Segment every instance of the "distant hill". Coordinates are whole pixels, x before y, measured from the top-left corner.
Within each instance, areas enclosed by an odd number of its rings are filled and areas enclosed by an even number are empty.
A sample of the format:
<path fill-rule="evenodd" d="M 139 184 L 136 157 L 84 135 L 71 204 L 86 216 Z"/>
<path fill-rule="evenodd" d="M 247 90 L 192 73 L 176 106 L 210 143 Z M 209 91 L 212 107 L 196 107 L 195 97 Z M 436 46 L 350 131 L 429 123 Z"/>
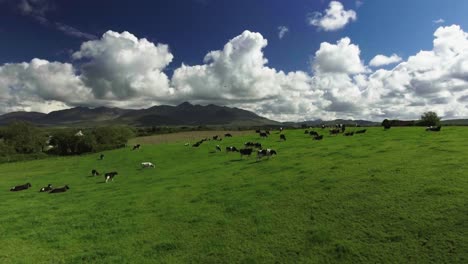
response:
<path fill-rule="evenodd" d="M 467 126 L 468 124 L 468 119 L 454 119 L 450 120 L 442 120 L 441 123 L 443 125 L 450 125 Z"/>
<path fill-rule="evenodd" d="M 28 121 L 36 124 L 49 126 L 62 125 L 68 126 L 73 125 L 92 125 L 125 124 L 139 126 L 183 125 L 188 126 L 211 125 L 253 126 L 274 125 L 281 125 L 281 123 L 259 116 L 251 112 L 245 110 L 210 104 L 205 106 L 195 105 L 186 102 L 176 106 L 170 106 L 166 105 L 156 106 L 146 109 L 133 110 L 127 109 L 100 107 L 96 108 L 80 107 L 57 111 L 53 111 L 48 114 L 33 112 L 15 112 L 6 114 L 0 116 L 0 125 L 4 125 L 16 120 Z"/>
<path fill-rule="evenodd" d="M 299 122 L 286 122 L 283 124 L 290 126 L 301 126 L 303 125 L 315 127 L 313 126 L 321 126 L 322 124 L 328 126 L 338 124 L 344 124 L 350 126 L 355 126 L 356 124 L 360 126 L 378 126 L 382 123 L 378 122 L 376 122 L 365 120 L 355 120 L 347 119 L 349 120 L 342 119 L 330 120 L 326 121 L 320 119 L 314 120 Z"/>

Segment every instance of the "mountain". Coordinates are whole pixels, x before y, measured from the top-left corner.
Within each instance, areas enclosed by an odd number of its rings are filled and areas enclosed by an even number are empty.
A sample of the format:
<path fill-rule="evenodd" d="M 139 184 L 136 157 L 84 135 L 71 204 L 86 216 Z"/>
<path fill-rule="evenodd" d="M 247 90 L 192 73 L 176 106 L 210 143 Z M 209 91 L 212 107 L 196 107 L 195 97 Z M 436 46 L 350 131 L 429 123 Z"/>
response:
<path fill-rule="evenodd" d="M 19 120 L 28 121 L 40 125 L 46 125 L 50 126 L 57 125 L 94 125 L 125 124 L 139 126 L 182 125 L 187 126 L 212 125 L 252 126 L 273 125 L 281 125 L 281 123 L 264 118 L 245 110 L 210 104 L 205 106 L 195 105 L 186 102 L 176 106 L 170 106 L 166 105 L 156 106 L 146 109 L 133 110 L 116 108 L 99 107 L 97 108 L 79 107 L 51 112 L 46 114 L 31 112 L 18 112 L 10 113 L 0 116 L 0 125 L 4 125 L 14 120 Z"/>
<path fill-rule="evenodd" d="M 356 124 L 360 126 L 379 126 L 381 122 L 377 122 L 365 120 L 355 120 L 347 119 L 349 120 L 342 119 L 338 119 L 325 121 L 320 119 L 316 119 L 318 120 L 314 120 L 299 122 L 285 122 L 284 124 L 288 126 L 299 126 L 303 125 L 310 126 L 321 126 L 322 124 L 328 126 L 338 124 L 344 124 L 350 126 L 355 126 Z"/>

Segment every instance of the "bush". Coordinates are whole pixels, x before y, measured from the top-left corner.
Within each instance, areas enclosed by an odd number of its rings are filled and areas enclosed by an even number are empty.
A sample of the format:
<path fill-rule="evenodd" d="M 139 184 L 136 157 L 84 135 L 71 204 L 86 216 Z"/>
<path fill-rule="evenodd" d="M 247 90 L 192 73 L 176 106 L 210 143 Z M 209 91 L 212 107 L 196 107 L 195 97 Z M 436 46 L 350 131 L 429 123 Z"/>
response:
<path fill-rule="evenodd" d="M 13 122 L 3 129 L 2 135 L 4 140 L 4 143 L 14 148 L 15 152 L 22 154 L 28 154 L 42 152 L 42 151 L 46 144 L 46 138 L 44 132 L 40 129 L 36 127 L 29 123 L 23 122 Z"/>

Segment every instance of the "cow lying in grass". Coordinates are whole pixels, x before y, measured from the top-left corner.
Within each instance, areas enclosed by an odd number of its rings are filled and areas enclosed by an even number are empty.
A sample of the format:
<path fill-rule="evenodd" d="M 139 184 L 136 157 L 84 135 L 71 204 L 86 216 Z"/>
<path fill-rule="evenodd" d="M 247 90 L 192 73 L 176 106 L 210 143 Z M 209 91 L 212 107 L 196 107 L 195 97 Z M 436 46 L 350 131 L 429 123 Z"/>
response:
<path fill-rule="evenodd" d="M 238 152 L 239 151 L 236 147 L 232 146 L 228 146 L 230 147 L 226 147 L 226 152 Z"/>
<path fill-rule="evenodd" d="M 313 140 L 322 140 L 323 139 L 323 135 L 317 135 L 313 137 Z"/>
<path fill-rule="evenodd" d="M 361 129 L 363 130 L 358 130 L 354 133 L 358 134 L 361 134 L 366 133 L 367 130 L 365 129 Z"/>
<path fill-rule="evenodd" d="M 52 184 L 48 184 L 48 186 L 44 187 L 41 188 L 39 192 L 48 192 L 52 190 L 53 189 Z"/>
<path fill-rule="evenodd" d="M 26 183 L 26 184 L 15 186 L 10 189 L 10 191 L 18 191 L 25 190 L 31 187 L 31 184 L 30 183 Z"/>
<path fill-rule="evenodd" d="M 65 186 L 57 188 L 52 189 L 49 193 L 49 194 L 54 193 L 60 193 L 65 192 L 69 189 L 70 189 L 68 185 L 65 185 Z"/>
<path fill-rule="evenodd" d="M 432 126 L 430 126 L 426 128 L 426 132 L 427 131 L 439 132 L 441 130 L 441 126 L 436 126 L 438 127 Z"/>
<path fill-rule="evenodd" d="M 250 156 L 252 154 L 253 150 L 254 149 L 248 148 L 244 148 L 246 149 L 240 149 L 239 151 L 241 155 L 241 159 L 244 155 Z"/>
<path fill-rule="evenodd" d="M 109 180 L 113 181 L 113 179 L 117 174 L 118 176 L 118 173 L 114 171 L 115 172 L 111 172 L 105 173 L 104 178 L 105 176 L 105 180 L 106 184 Z"/>
<path fill-rule="evenodd" d="M 99 174 L 99 172 L 95 169 L 93 169 L 92 172 L 92 176 L 98 176 Z"/>
<path fill-rule="evenodd" d="M 141 164 L 142 168 L 148 168 L 152 167 L 150 168 L 155 168 L 155 165 L 153 163 L 149 162 L 142 162 Z"/>

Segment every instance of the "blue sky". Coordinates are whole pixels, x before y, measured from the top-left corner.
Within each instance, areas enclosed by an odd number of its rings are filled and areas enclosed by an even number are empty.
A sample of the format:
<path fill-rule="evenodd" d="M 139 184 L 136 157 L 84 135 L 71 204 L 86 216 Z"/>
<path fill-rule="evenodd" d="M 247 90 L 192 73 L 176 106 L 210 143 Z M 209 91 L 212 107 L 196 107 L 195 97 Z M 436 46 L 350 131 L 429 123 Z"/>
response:
<path fill-rule="evenodd" d="M 3 104 L 0 97 L 0 113 L 15 110 L 31 110 L 46 111 L 86 104 L 93 101 L 89 106 L 105 105 L 110 106 L 141 107 L 162 103 L 175 104 L 182 100 L 187 100 L 200 103 L 215 103 L 246 108 L 274 119 L 329 118 L 344 117 L 377 119 L 383 117 L 398 117 L 398 110 L 373 109 L 377 101 L 369 102 L 371 95 L 357 93 L 366 93 L 371 87 L 358 81 L 362 78 L 368 81 L 375 76 L 379 68 L 388 71 L 388 79 L 397 66 L 422 50 L 431 51 L 433 47 L 434 33 L 440 27 L 459 26 L 461 34 L 468 28 L 468 2 L 460 0 L 430 1 L 416 0 L 368 1 L 344 0 L 339 2 L 344 12 L 354 12 L 355 16 L 337 29 L 328 30 L 312 23 L 312 18 L 321 19 L 331 6 L 331 1 L 325 0 L 254 0 L 223 1 L 207 0 L 125 1 L 0 0 L 0 67 L 9 64 L 30 63 L 35 57 L 44 61 L 62 63 L 48 66 L 60 67 L 71 64 L 71 70 L 80 83 L 74 91 L 89 89 L 93 100 L 69 100 L 62 95 L 53 95 L 51 91 L 44 92 L 33 79 L 24 84 L 20 79 L 12 81 L 12 66 L 4 76 L 3 88 L 6 94 Z M 153 58 L 164 61 L 163 66 L 156 68 L 166 75 L 168 84 L 142 88 L 136 87 L 135 80 L 141 80 L 137 73 L 118 83 L 108 79 L 115 75 L 111 74 L 99 79 L 105 79 L 119 89 L 129 89 L 120 95 L 96 91 L 98 83 L 89 80 L 99 72 L 109 72 L 103 57 L 83 56 L 79 59 L 71 55 L 79 51 L 82 43 L 92 40 L 96 41 L 103 40 L 103 34 L 109 30 L 119 33 L 127 31 L 140 40 L 144 38 L 155 45 L 166 44 L 172 59 Z M 181 68 L 182 62 L 188 66 L 207 65 L 203 58 L 211 51 L 220 50 L 231 40 L 242 35 L 245 30 L 260 34 L 262 38 L 252 35 L 244 35 L 244 41 L 268 41 L 268 45 L 256 45 L 268 63 L 263 63 L 263 70 L 272 69 L 277 72 L 306 74 L 308 76 L 285 80 L 285 84 L 260 93 L 248 90 L 260 87 L 264 83 L 256 76 L 245 77 L 251 87 L 244 87 L 230 75 L 216 76 L 218 83 L 230 83 L 231 88 L 214 96 L 219 91 L 205 91 L 195 85 L 209 80 L 194 80 L 193 73 L 194 68 L 188 69 L 183 77 L 174 78 L 174 70 Z M 344 38 L 349 38 L 349 45 L 358 47 L 361 70 L 337 73 L 333 76 L 318 71 L 317 54 L 323 42 L 335 45 Z M 429 110 L 429 102 L 443 101 L 452 96 L 463 97 L 467 94 L 441 89 L 423 101 L 413 97 L 428 93 L 419 93 L 420 88 L 404 85 L 412 97 L 409 101 L 397 102 L 403 106 L 416 106 L 415 111 Z M 292 94 L 298 89 L 284 90 L 298 83 L 298 78 L 309 85 L 303 92 L 302 98 L 312 96 L 313 100 L 292 106 L 287 105 L 293 98 L 281 98 L 278 94 Z M 369 62 L 378 54 L 389 56 L 394 54 L 401 59 L 393 64 L 370 67 Z M 336 95 L 344 92 L 344 86 L 357 86 L 346 92 L 367 104 L 367 112 Z M 393 94 L 399 98 L 411 97 L 398 88 L 384 87 L 377 89 L 381 100 Z M 456 108 L 440 107 L 440 114 L 449 117 L 466 116 L 466 112 L 461 105 Z M 25 95 L 21 103 L 11 101 L 25 90 L 34 90 L 37 94 Z M 335 92 L 318 86 L 329 82 L 341 84 Z M 280 26 L 288 28 L 281 40 L 278 35 Z M 182 96 L 164 100 L 181 91 L 190 91 Z M 141 101 L 149 94 L 153 95 L 153 99 Z M 418 112 L 412 115 L 400 115 L 410 118 L 421 114 Z M 212 68 L 206 72 L 217 72 L 214 64 Z M 161 89 L 166 89 L 167 96 L 162 95 Z M 82 66 L 95 63 L 86 69 Z M 127 105 L 120 103 L 124 100 L 129 101 Z M 457 87 L 466 85 L 455 82 Z M 30 76 L 36 73 L 20 73 Z M 0 92 L 2 85 L 0 73 Z"/>

